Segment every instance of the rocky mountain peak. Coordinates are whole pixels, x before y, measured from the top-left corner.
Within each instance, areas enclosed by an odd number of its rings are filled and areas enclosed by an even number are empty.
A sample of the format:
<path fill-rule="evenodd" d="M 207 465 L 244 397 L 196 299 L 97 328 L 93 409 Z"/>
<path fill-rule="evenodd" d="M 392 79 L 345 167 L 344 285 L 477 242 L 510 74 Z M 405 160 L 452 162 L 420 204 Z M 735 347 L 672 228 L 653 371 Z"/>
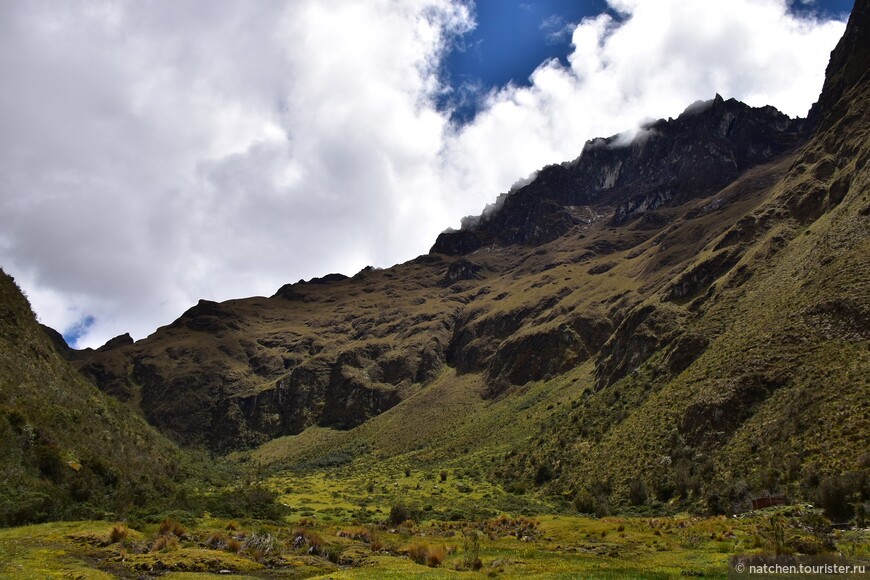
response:
<path fill-rule="evenodd" d="M 606 218 L 616 225 L 626 223 L 643 213 L 670 203 L 679 203 L 714 192 L 743 172 L 792 148 L 804 140 L 806 122 L 801 119 L 792 119 L 770 106 L 754 108 L 734 99 L 725 100 L 718 93 L 712 100 L 695 102 L 675 119 L 659 120 L 642 126 L 634 131 L 588 141 L 579 157 L 572 161 L 543 168 L 529 184 L 503 195 L 479 217 L 465 219 L 461 230 L 441 233 L 430 252 L 451 255 L 463 255 L 489 244 L 540 244 L 556 239 L 575 226 Z"/>

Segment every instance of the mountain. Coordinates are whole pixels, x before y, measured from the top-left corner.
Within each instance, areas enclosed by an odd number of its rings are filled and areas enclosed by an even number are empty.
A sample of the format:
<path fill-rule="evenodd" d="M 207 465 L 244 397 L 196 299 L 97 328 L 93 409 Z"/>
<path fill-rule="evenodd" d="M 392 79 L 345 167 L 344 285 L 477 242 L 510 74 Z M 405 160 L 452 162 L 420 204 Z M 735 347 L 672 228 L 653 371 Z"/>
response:
<path fill-rule="evenodd" d="M 226 452 L 260 445 L 287 458 L 337 453 L 419 453 L 426 457 L 488 453 L 494 479 L 527 482 L 555 495 L 587 498 L 599 506 L 653 495 L 663 501 L 679 499 L 714 512 L 724 512 L 753 494 L 778 493 L 808 498 L 827 486 L 844 497 L 867 492 L 870 310 L 870 199 L 868 195 L 868 1 L 857 2 L 844 37 L 833 52 L 822 94 L 806 120 L 793 120 L 770 107 L 754 108 L 721 96 L 692 105 L 676 119 L 659 120 L 634 133 L 590 141 L 576 160 L 543 168 L 529 183 L 503 195 L 482 214 L 439 236 L 429 254 L 382 271 L 368 268 L 349 278 L 337 274 L 284 286 L 274 296 L 198 304 L 141 342 L 121 336 L 98 350 L 64 353 L 100 389 L 122 400 L 179 443 Z M 298 434 L 285 449 L 269 440 Z"/>
<path fill-rule="evenodd" d="M 90 518 L 124 512 L 132 507 L 163 503 L 173 493 L 177 479 L 182 475 L 180 467 L 182 452 L 138 415 L 85 380 L 56 350 L 63 341 L 56 333 L 38 324 L 27 300 L 10 277 L 0 270 L 0 453 L 3 477 L 0 486 L 0 526 L 53 519 Z"/>
<path fill-rule="evenodd" d="M 756 109 L 718 96 L 710 102 L 697 104 L 678 119 L 651 124 L 630 142 L 620 146 L 618 137 L 590 142 L 575 162 L 544 168 L 532 183 L 504 197 L 503 202 L 469 229 L 440 235 L 430 254 L 385 271 L 366 270 L 347 280 L 338 274 L 282 287 L 273 297 L 215 303 L 202 301 L 170 326 L 135 344 L 121 337 L 94 352 L 80 353 L 83 371 L 106 391 L 135 404 L 150 421 L 185 443 L 213 443 L 219 451 L 247 446 L 314 425 L 348 429 L 387 409 L 435 378 L 446 364 L 464 372 L 485 372 L 492 381 L 491 395 L 507 384 L 539 379 L 599 353 L 624 316 L 657 286 L 682 268 L 655 263 L 647 276 L 658 281 L 638 294 L 600 283 L 605 269 L 627 252 L 660 235 L 676 221 L 675 207 L 709 197 L 742 172 L 785 151 L 801 140 L 803 125 L 770 108 Z M 680 239 L 673 260 L 685 268 L 692 247 Z M 595 284 L 606 299 L 592 302 L 577 287 Z M 531 366 L 519 362 L 518 355 L 543 348 Z M 694 223 L 713 210 L 695 209 Z M 734 262 L 738 255 L 730 251 L 723 261 Z"/>

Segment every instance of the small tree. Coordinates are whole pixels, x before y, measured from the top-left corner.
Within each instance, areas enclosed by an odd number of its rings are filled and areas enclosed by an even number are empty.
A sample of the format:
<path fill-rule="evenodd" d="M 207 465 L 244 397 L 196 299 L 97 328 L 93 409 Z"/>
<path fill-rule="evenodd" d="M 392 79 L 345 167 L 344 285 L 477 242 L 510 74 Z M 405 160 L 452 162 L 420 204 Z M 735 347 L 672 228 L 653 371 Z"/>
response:
<path fill-rule="evenodd" d="M 817 501 L 831 520 L 837 522 L 844 522 L 849 520 L 853 514 L 853 507 L 849 500 L 850 493 L 852 490 L 851 482 L 844 476 L 827 477 L 821 481 L 817 491 Z"/>
<path fill-rule="evenodd" d="M 777 514 L 767 518 L 763 525 L 757 528 L 757 532 L 773 549 L 776 555 L 781 555 L 791 553 L 790 549 L 787 546 L 787 520 L 781 515 Z"/>
<path fill-rule="evenodd" d="M 406 521 L 413 519 L 412 511 L 402 504 L 396 504 L 392 506 L 389 516 L 388 521 L 392 526 L 397 526 Z"/>

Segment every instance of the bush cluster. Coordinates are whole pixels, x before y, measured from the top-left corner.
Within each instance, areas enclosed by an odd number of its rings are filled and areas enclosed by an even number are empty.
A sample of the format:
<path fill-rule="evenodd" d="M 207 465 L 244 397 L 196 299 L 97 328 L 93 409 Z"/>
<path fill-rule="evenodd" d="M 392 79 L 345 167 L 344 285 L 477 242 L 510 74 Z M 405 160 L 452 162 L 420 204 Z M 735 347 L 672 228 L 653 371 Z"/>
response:
<path fill-rule="evenodd" d="M 214 495 L 207 502 L 208 511 L 217 517 L 230 518 L 252 518 L 266 520 L 279 520 L 289 512 L 287 507 L 277 502 L 278 493 L 259 485 L 253 485 L 248 487 L 224 491 Z"/>

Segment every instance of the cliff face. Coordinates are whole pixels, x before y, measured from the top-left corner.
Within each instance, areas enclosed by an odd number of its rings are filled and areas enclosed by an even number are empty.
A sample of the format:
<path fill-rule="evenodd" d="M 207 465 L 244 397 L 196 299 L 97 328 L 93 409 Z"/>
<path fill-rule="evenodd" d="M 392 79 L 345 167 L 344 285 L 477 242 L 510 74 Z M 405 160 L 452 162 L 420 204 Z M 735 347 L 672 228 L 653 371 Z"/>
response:
<path fill-rule="evenodd" d="M 819 100 L 812 106 L 807 119 L 810 128 L 822 131 L 829 129 L 840 115 L 844 112 L 852 98 L 849 92 L 855 90 L 860 92 L 870 79 L 868 62 L 870 62 L 870 4 L 862 0 L 856 0 L 844 36 L 832 52 L 826 71 L 825 80 Z"/>
<path fill-rule="evenodd" d="M 388 409 L 440 372 L 455 310 L 463 299 L 442 285 L 447 263 L 426 257 L 387 271 L 365 270 L 349 280 L 341 275 L 284 286 L 272 298 L 255 298 L 218 303 L 202 301 L 170 325 L 132 345 L 113 340 L 113 347 L 72 354 L 82 372 L 107 392 L 135 406 L 155 425 L 178 441 L 224 451 L 260 444 L 274 437 L 299 432 L 312 424 L 347 430 Z"/>
<path fill-rule="evenodd" d="M 819 404 L 819 421 L 828 420 L 837 404 L 858 405 L 868 386 L 853 371 L 867 368 L 868 257 L 868 100 L 866 74 L 867 2 L 861 1 L 828 69 L 828 81 L 808 123 L 786 117 L 770 107 L 755 108 L 719 97 L 692 106 L 678 118 L 651 123 L 635 135 L 592 140 L 576 160 L 543 168 L 531 183 L 501 198 L 495 206 L 457 231 L 441 234 L 429 254 L 386 270 L 367 269 L 350 278 L 336 275 L 284 286 L 272 297 L 197 304 L 174 323 L 133 344 L 123 337 L 98 350 L 66 354 L 102 389 L 130 403 L 177 441 L 224 451 L 251 446 L 316 425 L 348 431 L 392 409 L 400 416 L 410 398 L 452 373 L 480 375 L 484 399 L 499 401 L 533 383 L 571 375 L 579 394 L 570 414 L 554 416 L 552 446 L 521 453 L 505 468 L 522 475 L 543 461 L 564 466 L 565 476 L 551 485 L 590 485 L 596 476 L 587 466 L 598 465 L 618 482 L 635 465 L 669 456 L 672 439 L 716 459 L 715 469 L 732 469 L 739 454 L 749 454 L 764 421 L 786 421 L 802 404 Z M 812 420 L 773 430 L 771 448 L 788 444 L 806 456 L 820 456 L 812 441 L 827 437 Z M 845 441 L 837 453 L 819 458 L 820 466 L 854 459 L 855 446 Z M 824 357 L 833 352 L 849 353 L 852 366 Z M 758 456 L 759 465 L 771 466 L 774 458 Z M 838 391 L 817 386 L 838 380 Z"/>

